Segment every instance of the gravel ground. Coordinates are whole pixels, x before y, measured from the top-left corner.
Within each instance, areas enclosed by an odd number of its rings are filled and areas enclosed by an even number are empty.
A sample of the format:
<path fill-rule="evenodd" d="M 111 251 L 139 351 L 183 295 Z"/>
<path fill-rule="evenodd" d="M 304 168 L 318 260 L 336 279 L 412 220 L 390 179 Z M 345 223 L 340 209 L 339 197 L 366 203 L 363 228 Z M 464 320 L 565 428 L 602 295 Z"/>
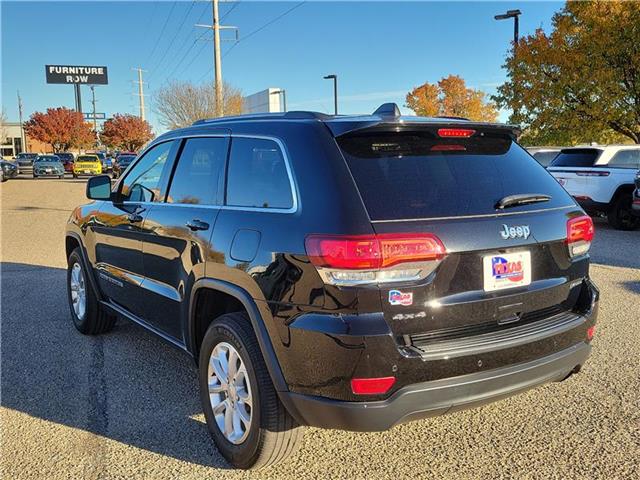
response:
<path fill-rule="evenodd" d="M 96 338 L 81 336 L 71 325 L 65 295 L 64 227 L 70 208 L 83 201 L 84 181 L 18 179 L 0 185 L 2 258 L 1 290 L 1 477 L 8 479 L 100 478 L 104 479 L 271 478 L 440 478 L 463 479 L 510 478 L 591 478 L 623 479 L 640 478 L 640 335 L 640 232 L 618 232 L 599 221 L 594 245 L 592 275 L 602 292 L 600 315 L 592 358 L 580 374 L 563 383 L 549 385 L 488 406 L 448 416 L 401 425 L 388 432 L 361 434 L 308 428 L 299 456 L 285 464 L 255 473 L 230 470 L 211 444 L 198 402 L 196 371 L 188 357 L 135 326 L 121 321 L 112 333 Z"/>

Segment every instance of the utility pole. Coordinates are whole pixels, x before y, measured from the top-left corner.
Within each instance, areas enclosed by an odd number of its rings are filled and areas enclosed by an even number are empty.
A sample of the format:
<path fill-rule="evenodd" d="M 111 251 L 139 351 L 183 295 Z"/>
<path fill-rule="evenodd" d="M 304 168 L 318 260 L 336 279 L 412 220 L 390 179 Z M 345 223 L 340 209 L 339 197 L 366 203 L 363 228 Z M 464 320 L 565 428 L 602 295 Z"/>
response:
<path fill-rule="evenodd" d="M 198 27 L 213 29 L 214 71 L 215 69 L 213 88 L 214 86 L 215 98 L 216 116 L 221 118 L 224 114 L 222 83 L 221 60 L 220 33 L 221 29 L 236 29 L 236 40 L 238 34 L 237 27 L 231 26 L 221 26 L 219 23 L 219 10 L 218 6 L 219 0 L 212 0 L 212 25 L 195 24 Z"/>
<path fill-rule="evenodd" d="M 333 74 L 322 77 L 325 79 L 331 79 L 333 80 L 334 88 L 334 115 L 338 116 L 338 103 L 337 82 L 337 75 Z"/>
<path fill-rule="evenodd" d="M 138 84 L 139 109 L 139 115 L 142 120 L 146 119 L 145 111 L 144 90 L 143 76 L 143 72 L 147 72 L 139 67 L 136 68 L 132 68 L 132 70 L 137 71 L 138 75 L 138 79 L 136 83 Z"/>
<path fill-rule="evenodd" d="M 22 152 L 27 152 L 28 150 L 26 143 L 26 140 L 24 132 L 23 123 L 23 106 L 19 91 L 18 89 L 17 94 L 18 104 L 19 120 L 20 126 L 21 142 L 21 146 Z M 20 151 L 15 153 L 21 153 Z"/>

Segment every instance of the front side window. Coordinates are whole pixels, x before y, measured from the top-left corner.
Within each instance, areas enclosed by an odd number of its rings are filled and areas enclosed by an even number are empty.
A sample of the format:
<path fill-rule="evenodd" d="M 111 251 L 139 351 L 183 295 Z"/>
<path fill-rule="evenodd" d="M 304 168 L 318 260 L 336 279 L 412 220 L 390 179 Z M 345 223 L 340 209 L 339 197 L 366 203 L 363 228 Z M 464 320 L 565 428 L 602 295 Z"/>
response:
<path fill-rule="evenodd" d="M 220 137 L 212 137 L 210 138 L 191 138 L 186 141 L 173 176 L 167 200 L 168 203 L 180 203 L 204 205 L 215 205 L 220 203 L 218 193 L 220 189 L 221 175 L 224 169 L 228 147 L 228 138 Z"/>
<path fill-rule="evenodd" d="M 615 154 L 609 163 L 609 166 L 614 167 L 623 168 L 627 168 L 640 169 L 640 149 L 629 149 L 619 151 Z"/>
<path fill-rule="evenodd" d="M 121 197 L 123 201 L 142 202 L 156 202 L 161 201 L 160 194 L 160 188 L 162 176 L 165 166 L 174 145 L 174 141 L 170 141 L 159 144 L 148 151 L 128 172 L 121 185 Z"/>
<path fill-rule="evenodd" d="M 232 141 L 227 180 L 227 205 L 231 206 L 288 209 L 293 207 L 293 196 L 283 154 L 278 144 L 274 140 L 234 137 Z"/>

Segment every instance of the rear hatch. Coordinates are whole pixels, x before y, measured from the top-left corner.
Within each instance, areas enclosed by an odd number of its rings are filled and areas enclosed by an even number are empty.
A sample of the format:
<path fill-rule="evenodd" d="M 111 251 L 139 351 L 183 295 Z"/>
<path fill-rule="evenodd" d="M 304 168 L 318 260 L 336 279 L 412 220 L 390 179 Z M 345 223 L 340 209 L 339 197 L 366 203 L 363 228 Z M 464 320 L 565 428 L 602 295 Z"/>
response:
<path fill-rule="evenodd" d="M 569 149 L 563 149 L 551 163 L 547 169 L 570 194 L 576 197 L 587 197 L 592 187 L 594 177 L 608 175 L 608 173 L 598 169 L 596 166 L 598 160 L 602 154 L 603 150 L 595 148 L 573 148 Z"/>
<path fill-rule="evenodd" d="M 567 239 L 568 220 L 584 215 L 582 211 L 552 176 L 517 144 L 509 130 L 483 125 L 455 128 L 397 125 L 392 129 L 387 127 L 366 129 L 339 136 L 337 141 L 359 191 L 376 235 L 389 241 L 388 252 L 415 253 L 414 246 L 394 244 L 397 239 L 430 238 L 442 252 L 429 259 L 396 265 L 395 282 L 378 284 L 376 289 L 362 289 L 362 297 L 373 294 L 379 295 L 386 321 L 399 338 L 411 343 L 459 338 L 536 321 L 571 310 L 577 301 L 582 280 L 588 274 L 588 261 L 583 252 L 571 260 L 568 250 Z"/>

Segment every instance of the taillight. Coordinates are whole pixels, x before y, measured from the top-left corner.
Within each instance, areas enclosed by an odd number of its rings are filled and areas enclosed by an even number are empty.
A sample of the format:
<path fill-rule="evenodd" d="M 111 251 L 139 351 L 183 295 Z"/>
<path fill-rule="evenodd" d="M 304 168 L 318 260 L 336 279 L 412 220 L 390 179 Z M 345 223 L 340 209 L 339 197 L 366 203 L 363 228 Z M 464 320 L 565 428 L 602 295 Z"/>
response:
<path fill-rule="evenodd" d="M 569 253 L 571 257 L 582 255 L 588 252 L 594 235 L 594 225 L 591 217 L 584 215 L 567 220 L 567 242 Z"/>
<path fill-rule="evenodd" d="M 351 381 L 352 392 L 357 395 L 367 395 L 384 394 L 392 387 L 395 382 L 396 378 L 392 376 L 390 377 L 368 378 L 353 378 Z"/>
<path fill-rule="evenodd" d="M 437 132 L 440 137 L 445 138 L 467 138 L 472 136 L 476 131 L 472 129 L 458 128 L 440 128 Z"/>
<path fill-rule="evenodd" d="M 593 339 L 595 332 L 595 326 L 592 326 L 588 328 L 586 334 L 587 332 L 587 340 L 590 341 Z"/>
<path fill-rule="evenodd" d="M 415 280 L 423 278 L 434 269 L 438 261 L 446 256 L 446 249 L 438 237 L 432 234 L 390 234 L 349 236 L 327 235 L 311 235 L 306 238 L 305 245 L 308 256 L 326 282 L 339 285 L 351 285 L 369 283 L 385 283 Z"/>

